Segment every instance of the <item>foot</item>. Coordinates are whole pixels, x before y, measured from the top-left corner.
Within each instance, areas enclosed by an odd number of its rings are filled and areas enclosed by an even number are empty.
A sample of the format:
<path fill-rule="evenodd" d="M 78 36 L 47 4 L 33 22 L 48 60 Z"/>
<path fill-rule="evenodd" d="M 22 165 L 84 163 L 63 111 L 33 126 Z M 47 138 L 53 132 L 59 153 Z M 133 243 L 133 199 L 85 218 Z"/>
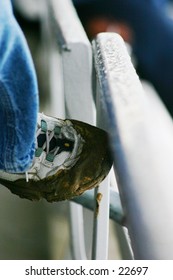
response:
<path fill-rule="evenodd" d="M 2 171 L 0 171 L 0 183 L 10 189 L 12 193 L 19 195 L 20 197 L 32 200 L 38 200 L 41 198 L 45 198 L 48 202 L 70 199 L 75 196 L 81 195 L 86 190 L 96 187 L 106 176 L 111 168 L 112 162 L 109 150 L 108 139 L 107 133 L 98 128 L 76 120 L 64 120 L 53 118 L 39 113 L 38 119 L 37 132 L 37 142 L 36 146 L 35 157 L 31 167 L 26 173 L 13 174 Z"/>

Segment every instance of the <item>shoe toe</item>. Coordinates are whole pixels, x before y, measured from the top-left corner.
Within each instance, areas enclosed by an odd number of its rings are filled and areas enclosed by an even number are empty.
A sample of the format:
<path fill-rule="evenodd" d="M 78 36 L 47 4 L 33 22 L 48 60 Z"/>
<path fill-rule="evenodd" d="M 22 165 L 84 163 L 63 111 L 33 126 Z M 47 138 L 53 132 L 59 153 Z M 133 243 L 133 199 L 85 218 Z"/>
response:
<path fill-rule="evenodd" d="M 98 128 L 82 122 L 74 120 L 71 120 L 74 128 L 81 136 L 84 141 L 83 149 L 77 162 L 72 168 L 64 170 L 59 170 L 57 174 L 53 176 L 55 180 L 54 183 L 56 192 L 52 193 L 47 196 L 47 200 L 51 201 L 55 200 L 59 200 L 70 199 L 75 196 L 81 195 L 85 191 L 92 188 L 98 186 L 101 181 L 106 177 L 110 170 L 112 165 L 112 159 L 109 144 L 108 134 L 104 131 Z"/>

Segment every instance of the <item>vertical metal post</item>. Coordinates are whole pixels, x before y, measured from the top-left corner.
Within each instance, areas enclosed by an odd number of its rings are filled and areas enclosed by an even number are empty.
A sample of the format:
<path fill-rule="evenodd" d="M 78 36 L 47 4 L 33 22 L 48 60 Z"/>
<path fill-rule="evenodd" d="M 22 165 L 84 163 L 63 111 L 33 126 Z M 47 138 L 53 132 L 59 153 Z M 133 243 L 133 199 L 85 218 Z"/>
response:
<path fill-rule="evenodd" d="M 106 260 L 108 257 L 108 248 L 109 228 L 109 203 L 110 199 L 109 194 L 109 185 L 110 181 L 108 176 L 95 190 L 95 206 L 94 217 L 93 238 L 92 255 L 92 259 L 99 260 Z"/>
<path fill-rule="evenodd" d="M 83 260 L 87 259 L 85 247 L 85 236 L 83 220 L 83 214 L 82 207 L 77 205 L 76 204 L 76 203 L 71 202 L 69 206 L 70 223 L 71 231 L 71 236 L 72 240 L 71 244 L 72 254 L 73 259 L 79 260 Z"/>
<path fill-rule="evenodd" d="M 95 123 L 95 108 L 92 90 L 92 54 L 91 45 L 78 18 L 72 3 L 70 0 L 49 0 L 49 11 L 51 14 L 51 23 L 54 30 L 54 36 L 57 40 L 56 42 L 61 54 L 61 63 L 63 75 L 63 84 L 65 112 L 67 118 L 77 119 L 93 124 Z M 83 210 L 83 206 L 78 205 L 70 202 L 70 221 L 71 239 L 73 251 L 72 252 L 74 259 L 85 259 L 86 255 L 84 245 Z"/>
<path fill-rule="evenodd" d="M 110 208 L 109 210 L 110 200 L 110 177 L 108 176 L 95 190 L 95 206 L 94 217 L 93 238 L 93 244 L 92 259 L 107 259 L 108 255 L 108 251 L 109 223 L 109 214 Z M 107 125 L 105 117 L 104 107 L 102 103 L 101 102 L 100 88 L 96 80 L 96 101 L 97 121 L 97 125 L 101 128 L 106 130 Z"/>

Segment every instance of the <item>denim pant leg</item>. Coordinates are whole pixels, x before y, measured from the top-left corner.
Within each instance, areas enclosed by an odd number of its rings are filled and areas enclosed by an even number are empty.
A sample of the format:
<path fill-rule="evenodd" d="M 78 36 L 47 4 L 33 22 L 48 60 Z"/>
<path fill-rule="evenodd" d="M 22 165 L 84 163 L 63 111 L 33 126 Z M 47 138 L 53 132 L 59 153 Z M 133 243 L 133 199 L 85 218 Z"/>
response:
<path fill-rule="evenodd" d="M 22 172 L 28 169 L 34 156 L 35 146 L 35 136 L 38 108 L 38 89 L 35 71 L 29 50 L 25 38 L 14 17 L 10 0 L 1 0 L 0 3 L 0 169 L 10 172 Z"/>

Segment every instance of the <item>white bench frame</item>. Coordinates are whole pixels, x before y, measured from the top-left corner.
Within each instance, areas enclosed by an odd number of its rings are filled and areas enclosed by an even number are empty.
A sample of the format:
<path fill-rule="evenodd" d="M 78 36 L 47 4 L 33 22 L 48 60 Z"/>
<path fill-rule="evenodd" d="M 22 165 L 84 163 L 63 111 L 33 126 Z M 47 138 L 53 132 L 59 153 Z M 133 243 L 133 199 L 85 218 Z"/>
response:
<path fill-rule="evenodd" d="M 75 118 L 107 129 L 110 135 L 112 151 L 114 156 L 115 170 L 126 220 L 126 224 L 130 236 L 133 252 L 135 259 L 173 259 L 173 223 L 171 223 L 173 215 L 173 206 L 172 202 L 173 194 L 173 174 L 172 170 L 173 164 L 173 132 L 172 121 L 160 100 L 156 95 L 148 94 L 144 92 L 138 77 L 131 62 L 123 41 L 118 35 L 111 33 L 100 34 L 93 42 L 93 50 L 81 25 L 70 0 L 49 0 L 47 8 L 47 20 L 43 19 L 44 33 L 47 27 L 47 36 L 50 40 L 49 49 L 50 54 L 51 100 L 51 114 L 61 117 Z M 110 202 L 110 176 L 95 190 L 95 198 L 98 191 L 104 195 L 100 204 L 99 215 L 94 221 L 92 259 L 108 259 L 109 210 L 111 205 L 120 218 L 124 217 L 118 194 L 117 203 Z M 83 219 L 83 207 L 73 202 L 70 205 L 70 212 L 73 255 L 75 259 L 87 259 L 84 236 Z M 83 197 L 75 202 L 84 205 Z M 90 208 L 90 198 L 86 204 Z M 59 84 L 57 88 L 57 75 Z M 95 68 L 93 67 L 93 55 Z"/>

